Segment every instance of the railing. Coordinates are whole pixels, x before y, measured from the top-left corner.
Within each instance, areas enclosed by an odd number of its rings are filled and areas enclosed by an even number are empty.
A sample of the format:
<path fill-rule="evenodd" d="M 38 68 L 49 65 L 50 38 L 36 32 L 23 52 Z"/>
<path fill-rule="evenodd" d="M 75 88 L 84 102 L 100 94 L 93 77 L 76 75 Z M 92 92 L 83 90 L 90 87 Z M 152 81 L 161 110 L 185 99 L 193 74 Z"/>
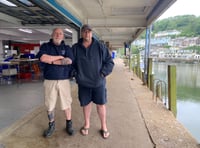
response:
<path fill-rule="evenodd" d="M 156 96 L 156 99 L 155 99 L 157 103 L 157 98 L 159 98 L 163 103 L 163 99 L 162 99 L 164 95 L 164 104 L 168 109 L 167 105 L 168 107 L 167 100 L 167 85 L 165 81 L 158 79 L 154 79 L 153 82 L 153 84 L 157 84 L 153 86 L 153 98 L 152 96 L 153 100 Z M 164 86 L 164 92 L 163 89 L 163 84 Z"/>
<path fill-rule="evenodd" d="M 166 83 L 167 82 L 161 81 L 163 80 L 156 79 L 154 80 L 152 72 L 152 63 L 153 59 L 149 58 L 148 60 L 147 75 L 142 72 L 141 71 L 139 61 L 141 60 L 137 60 L 139 59 L 138 57 L 140 56 L 137 56 L 132 59 L 133 61 L 137 61 L 137 64 L 136 62 L 131 64 L 134 64 L 134 68 L 133 66 L 130 67 L 133 67 L 133 72 L 137 74 L 136 75 L 142 79 L 144 85 L 146 85 L 146 78 L 147 80 L 147 87 L 149 87 L 152 92 L 153 90 L 153 99 L 155 94 L 154 89 L 155 91 L 154 81 L 157 81 L 156 86 L 156 87 L 160 89 L 160 92 L 163 92 L 162 89 L 162 85 L 164 85 L 164 99 L 164 103 L 167 109 L 171 110 L 176 117 L 177 108 L 176 110 L 176 66 L 172 65 L 168 65 L 168 87 Z M 167 94 L 168 92 L 168 97 L 167 98 Z M 136 60 L 135 60 L 136 58 L 138 59 Z M 159 95 L 162 96 L 162 95 L 163 94 Z M 157 95 L 158 97 L 158 92 Z M 159 86 L 160 84 L 160 88 Z M 168 88 L 168 91 L 167 90 Z"/>

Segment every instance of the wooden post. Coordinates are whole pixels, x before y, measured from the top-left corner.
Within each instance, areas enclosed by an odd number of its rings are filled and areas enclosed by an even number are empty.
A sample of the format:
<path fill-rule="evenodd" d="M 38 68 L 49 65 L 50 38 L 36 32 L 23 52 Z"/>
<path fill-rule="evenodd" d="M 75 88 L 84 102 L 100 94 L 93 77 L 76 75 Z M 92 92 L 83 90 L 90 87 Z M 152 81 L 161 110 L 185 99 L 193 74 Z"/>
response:
<path fill-rule="evenodd" d="M 148 58 L 148 67 L 147 72 L 148 76 L 148 80 L 147 85 L 148 83 L 148 88 L 150 88 L 151 84 L 150 80 L 150 76 L 152 73 L 152 58 Z"/>
<path fill-rule="evenodd" d="M 137 75 L 139 78 L 140 72 L 140 54 L 137 54 Z"/>
<path fill-rule="evenodd" d="M 142 71 L 140 67 L 139 72 L 139 77 L 142 81 L 143 76 L 142 75 Z"/>
<path fill-rule="evenodd" d="M 132 60 L 132 66 L 131 64 L 133 72 L 134 73 L 136 73 L 135 66 L 136 68 L 136 59 L 135 55 L 133 55 Z"/>
<path fill-rule="evenodd" d="M 160 91 L 162 91 L 161 87 L 161 83 L 158 83 L 156 86 L 156 98 L 158 98 L 161 100 L 162 98 L 162 92 Z M 158 99 L 156 99 L 156 100 L 157 100 Z"/>
<path fill-rule="evenodd" d="M 177 110 L 176 103 L 176 89 L 177 91 L 176 86 L 176 66 L 174 65 L 168 65 L 168 98 L 169 110 L 171 110 L 176 117 Z"/>
<path fill-rule="evenodd" d="M 144 72 L 142 72 L 142 81 L 144 86 L 145 84 L 145 83 L 144 80 L 145 82 L 144 76 Z"/>
<path fill-rule="evenodd" d="M 153 91 L 154 83 L 154 75 L 152 74 L 150 74 L 150 90 Z"/>

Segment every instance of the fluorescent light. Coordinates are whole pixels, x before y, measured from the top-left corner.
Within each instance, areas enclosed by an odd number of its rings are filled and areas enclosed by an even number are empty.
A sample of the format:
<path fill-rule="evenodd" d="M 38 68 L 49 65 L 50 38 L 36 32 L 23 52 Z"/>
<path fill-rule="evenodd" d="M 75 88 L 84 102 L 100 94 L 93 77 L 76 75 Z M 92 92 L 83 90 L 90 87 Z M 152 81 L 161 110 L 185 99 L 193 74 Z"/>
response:
<path fill-rule="evenodd" d="M 9 48 L 9 46 L 7 45 L 3 46 L 6 48 Z"/>
<path fill-rule="evenodd" d="M 0 2 L 8 6 L 15 7 L 17 7 L 17 5 L 13 4 L 15 3 L 10 2 L 7 0 L 1 0 Z"/>
<path fill-rule="evenodd" d="M 68 32 L 72 33 L 72 31 L 70 29 L 66 28 L 65 30 Z"/>
<path fill-rule="evenodd" d="M 35 5 L 28 0 L 17 0 L 20 2 L 24 4 L 26 4 L 24 5 L 31 7 L 29 6 L 33 6 Z"/>
<path fill-rule="evenodd" d="M 32 33 L 32 30 L 28 29 L 23 29 L 21 28 L 17 30 L 27 33 Z"/>

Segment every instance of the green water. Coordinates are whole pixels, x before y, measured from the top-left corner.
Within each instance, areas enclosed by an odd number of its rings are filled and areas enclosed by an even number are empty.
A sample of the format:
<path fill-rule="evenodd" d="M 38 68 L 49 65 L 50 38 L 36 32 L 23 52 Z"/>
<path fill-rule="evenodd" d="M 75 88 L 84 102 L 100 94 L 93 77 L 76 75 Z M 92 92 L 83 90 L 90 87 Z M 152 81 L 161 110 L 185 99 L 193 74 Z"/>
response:
<path fill-rule="evenodd" d="M 177 115 L 176 117 L 178 121 L 184 125 L 196 140 L 200 143 L 200 115 L 200 64 L 195 64 L 175 63 L 164 63 L 154 62 L 153 65 L 153 69 L 154 77 L 155 79 L 159 79 L 165 81 L 167 84 L 167 71 L 168 65 L 176 65 L 176 69 L 177 87 Z"/>

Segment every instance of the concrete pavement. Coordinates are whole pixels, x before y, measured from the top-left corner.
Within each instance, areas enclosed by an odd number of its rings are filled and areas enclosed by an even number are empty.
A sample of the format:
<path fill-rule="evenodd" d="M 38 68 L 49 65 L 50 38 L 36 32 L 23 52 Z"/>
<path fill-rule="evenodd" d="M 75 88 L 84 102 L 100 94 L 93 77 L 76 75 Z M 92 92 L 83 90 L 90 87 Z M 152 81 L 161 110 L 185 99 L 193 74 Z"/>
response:
<path fill-rule="evenodd" d="M 107 92 L 108 96 L 107 113 L 107 119 L 110 135 L 109 139 L 103 139 L 98 132 L 100 128 L 100 123 L 94 104 L 91 116 L 91 125 L 88 136 L 82 136 L 79 131 L 83 124 L 83 118 L 82 109 L 79 105 L 77 97 L 77 88 L 76 84 L 72 84 L 72 97 L 73 95 L 72 114 L 73 124 L 76 131 L 75 136 L 69 136 L 64 132 L 65 124 L 64 113 L 58 109 L 56 111 L 56 130 L 52 137 L 46 139 L 42 137 L 43 130 L 47 128 L 48 124 L 45 108 L 43 105 L 39 106 L 25 117 L 19 120 L 9 127 L 0 133 L 0 148 L 75 148 L 151 148 L 156 147 L 163 148 L 167 147 L 172 148 L 186 147 L 188 148 L 199 147 L 195 140 L 181 124 L 177 122 L 175 118 L 170 111 L 166 110 L 161 103 L 155 102 L 152 98 L 152 94 L 146 86 L 142 85 L 142 82 L 131 72 L 125 67 L 122 60 L 117 58 L 115 61 L 115 65 L 113 73 L 107 78 Z"/>

